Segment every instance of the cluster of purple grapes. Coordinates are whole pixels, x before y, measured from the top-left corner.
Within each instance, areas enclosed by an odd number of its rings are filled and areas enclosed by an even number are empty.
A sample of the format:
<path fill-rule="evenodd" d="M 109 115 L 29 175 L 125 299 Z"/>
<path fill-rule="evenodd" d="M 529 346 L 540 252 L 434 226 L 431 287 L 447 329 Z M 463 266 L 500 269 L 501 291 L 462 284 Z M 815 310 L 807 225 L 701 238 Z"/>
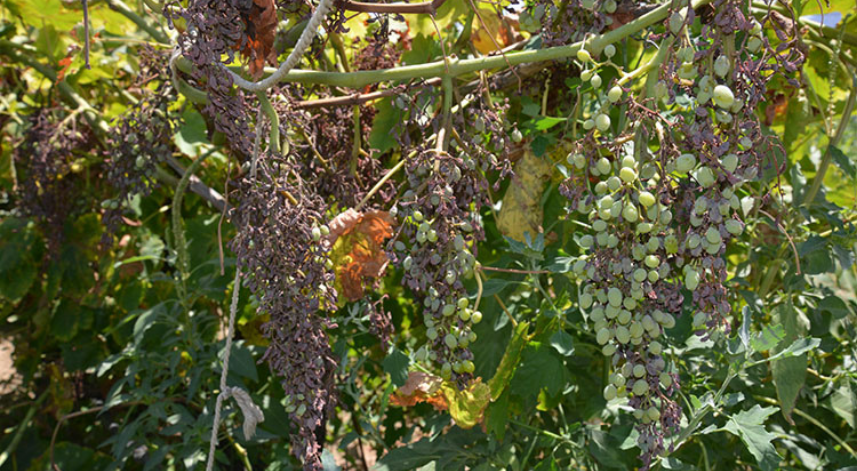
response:
<path fill-rule="evenodd" d="M 65 222 L 75 211 L 82 201 L 82 193 L 78 191 L 79 179 L 73 178 L 73 174 L 81 171 L 84 158 L 84 149 L 91 147 L 92 134 L 85 128 L 78 129 L 76 123 L 65 121 L 60 125 L 52 110 L 45 108 L 37 111 L 29 117 L 28 127 L 24 134 L 24 141 L 14 149 L 13 159 L 19 172 L 19 182 L 17 207 L 24 215 L 32 217 L 40 222 L 48 247 L 47 255 L 52 258 L 58 255 L 62 247 Z"/>

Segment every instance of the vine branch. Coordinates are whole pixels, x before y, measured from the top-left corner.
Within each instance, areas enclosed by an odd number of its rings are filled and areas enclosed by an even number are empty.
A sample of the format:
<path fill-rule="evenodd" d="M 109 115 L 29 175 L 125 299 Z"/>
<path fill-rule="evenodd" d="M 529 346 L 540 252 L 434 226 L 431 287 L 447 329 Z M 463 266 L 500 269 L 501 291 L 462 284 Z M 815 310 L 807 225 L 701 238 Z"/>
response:
<path fill-rule="evenodd" d="M 442 60 L 423 64 L 368 71 L 342 72 L 326 72 L 296 69 L 283 72 L 285 63 L 278 69 L 265 68 L 269 76 L 259 82 L 250 82 L 234 73 L 243 69 L 240 65 L 226 66 L 233 74 L 239 87 L 254 91 L 270 87 L 280 82 L 327 85 L 357 89 L 380 82 L 440 77 L 447 75 L 453 77 L 485 70 L 538 62 L 543 62 L 573 57 L 585 45 L 588 50 L 599 53 L 605 47 L 637 33 L 665 19 L 670 11 L 671 4 L 668 2 L 653 10 L 618 28 L 601 35 L 593 36 L 589 40 L 576 42 L 568 45 L 506 54 L 502 56 L 493 56 L 459 60 L 453 63 Z M 185 73 L 191 73 L 193 66 L 192 62 L 183 57 L 179 57 L 176 61 L 177 67 Z M 713 0 L 693 0 L 690 5 L 694 9 L 709 3 Z M 314 31 L 309 24 L 306 31 Z M 292 53 L 298 50 L 297 46 Z"/>

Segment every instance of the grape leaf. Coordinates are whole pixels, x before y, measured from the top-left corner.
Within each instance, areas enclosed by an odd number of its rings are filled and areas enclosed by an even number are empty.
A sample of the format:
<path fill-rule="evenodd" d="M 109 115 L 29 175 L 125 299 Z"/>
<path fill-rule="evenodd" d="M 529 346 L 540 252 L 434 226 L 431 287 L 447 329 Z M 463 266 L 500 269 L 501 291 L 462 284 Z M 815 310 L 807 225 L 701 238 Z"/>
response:
<path fill-rule="evenodd" d="M 491 391 L 488 385 L 481 382 L 481 378 L 478 378 L 465 389 L 459 390 L 457 385 L 449 382 L 445 382 L 441 385 L 441 389 L 449 404 L 449 411 L 455 422 L 460 428 L 467 429 L 471 428 L 482 421 L 485 410 L 491 399 Z"/>
<path fill-rule="evenodd" d="M 804 384 L 806 372 L 807 354 L 805 353 L 787 358 L 782 358 L 776 361 L 772 362 L 771 366 L 773 379 L 776 386 L 777 394 L 783 414 L 789 423 L 793 423 L 791 414 L 800 391 Z M 775 316 L 778 323 L 783 325 L 785 329 L 785 338 L 777 345 L 777 350 L 784 350 L 802 334 L 801 327 L 798 322 L 798 312 L 790 302 L 781 305 L 776 309 Z"/>
<path fill-rule="evenodd" d="M 398 387 L 404 386 L 408 380 L 408 368 L 410 364 L 410 360 L 408 356 L 404 354 L 396 348 L 394 348 L 391 353 L 381 362 L 385 372 L 390 374 L 391 380 L 394 385 Z"/>
<path fill-rule="evenodd" d="M 515 165 L 515 175 L 509 185 L 503 198 L 503 203 L 498 215 L 497 227 L 505 236 L 520 242 L 525 240 L 524 233 L 537 234 L 542 232 L 542 225 L 544 213 L 541 199 L 544 189 L 545 182 L 549 180 L 553 167 L 548 159 L 536 157 L 529 149 Z"/>
<path fill-rule="evenodd" d="M 574 346 L 572 337 L 564 330 L 559 330 L 551 336 L 549 343 L 557 352 L 564 356 L 571 356 L 574 352 Z"/>
<path fill-rule="evenodd" d="M 838 147 L 830 145 L 828 149 L 833 160 L 845 174 L 852 178 L 857 177 L 857 168 L 855 168 L 854 164 L 847 155 L 842 152 Z"/>
<path fill-rule="evenodd" d="M 549 395 L 553 396 L 559 393 L 561 389 L 567 382 L 569 374 L 563 362 L 552 353 L 552 349 L 545 345 L 535 343 L 531 343 L 524 351 L 521 365 L 514 377 L 511 384 L 511 391 L 520 396 L 536 396 L 544 388 Z"/>
<path fill-rule="evenodd" d="M 763 471 L 772 471 L 778 468 L 781 458 L 771 441 L 777 437 L 765 429 L 764 422 L 769 416 L 777 412 L 778 407 L 771 407 L 761 408 L 758 404 L 749 410 L 742 411 L 730 417 L 723 429 L 739 437 L 756 460 Z"/>

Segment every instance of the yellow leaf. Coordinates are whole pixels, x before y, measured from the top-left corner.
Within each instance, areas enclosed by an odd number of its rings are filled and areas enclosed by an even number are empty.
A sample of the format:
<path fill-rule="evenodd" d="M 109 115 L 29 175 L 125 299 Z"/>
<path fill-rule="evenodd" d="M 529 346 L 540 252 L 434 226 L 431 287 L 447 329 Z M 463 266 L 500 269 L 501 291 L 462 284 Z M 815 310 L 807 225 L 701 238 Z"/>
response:
<path fill-rule="evenodd" d="M 497 228 L 506 236 L 518 241 L 524 242 L 524 232 L 529 232 L 532 239 L 537 234 L 542 232 L 543 209 L 541 203 L 541 199 L 545 183 L 549 180 L 553 167 L 549 160 L 535 156 L 530 149 L 526 149 L 522 158 L 516 164 L 514 170 L 515 174 L 503 198 L 503 203 L 498 216 Z"/>
<path fill-rule="evenodd" d="M 486 8 L 481 8 L 473 22 L 474 28 L 472 36 L 472 41 L 475 48 L 482 54 L 488 54 L 503 48 L 513 43 L 515 39 L 515 33 L 514 22 L 508 18 L 499 16 L 494 10 Z"/>
<path fill-rule="evenodd" d="M 460 391 L 456 385 L 445 381 L 441 386 L 441 390 L 449 405 L 449 410 L 450 414 L 458 426 L 464 429 L 469 429 L 481 422 L 486 408 L 491 400 L 491 393 L 488 385 L 481 382 L 481 378 L 477 378 L 474 382 L 469 385 L 466 389 Z"/>

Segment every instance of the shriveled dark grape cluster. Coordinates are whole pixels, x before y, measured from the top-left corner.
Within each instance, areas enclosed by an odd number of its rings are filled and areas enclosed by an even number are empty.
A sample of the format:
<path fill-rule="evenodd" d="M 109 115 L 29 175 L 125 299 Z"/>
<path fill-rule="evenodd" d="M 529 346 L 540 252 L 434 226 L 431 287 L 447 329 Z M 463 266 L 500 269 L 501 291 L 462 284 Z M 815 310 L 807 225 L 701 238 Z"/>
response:
<path fill-rule="evenodd" d="M 241 0 L 212 1 L 208 0 L 191 0 L 185 8 L 179 10 L 179 14 L 187 23 L 186 31 L 178 38 L 183 56 L 191 61 L 195 67 L 188 81 L 194 86 L 207 92 L 208 102 L 203 108 L 204 113 L 214 122 L 215 130 L 223 133 L 231 149 L 241 158 L 249 158 L 253 153 L 254 134 L 249 123 L 249 117 L 256 114 L 249 112 L 248 100 L 242 91 L 233 92 L 233 80 L 221 62 L 225 55 L 227 64 L 234 63 L 236 51 L 244 48 L 248 41 L 247 26 L 242 18 L 246 16 L 246 11 L 254 3 Z"/>
<path fill-rule="evenodd" d="M 73 174 L 81 170 L 85 157 L 85 150 L 90 148 L 93 137 L 88 128 L 73 119 L 69 121 L 57 117 L 47 108 L 39 110 L 29 117 L 29 126 L 24 135 L 24 140 L 14 151 L 13 158 L 19 173 L 18 208 L 26 215 L 34 218 L 39 221 L 46 238 L 49 258 L 58 255 L 63 243 L 64 225 L 68 217 L 72 215 L 82 196 L 78 187 L 80 183 Z"/>
<path fill-rule="evenodd" d="M 336 294 L 333 288 L 334 272 L 327 256 L 329 248 L 322 239 L 325 206 L 321 199 L 298 179 L 293 166 L 285 160 L 270 156 L 260 159 L 257 182 L 246 178 L 240 183 L 239 203 L 229 214 L 238 231 L 231 245 L 246 275 L 248 286 L 258 299 L 260 312 L 270 313 L 270 321 L 263 326 L 263 332 L 271 341 L 263 357 L 274 371 L 282 377 L 281 383 L 286 393 L 287 408 L 296 431 L 291 436 L 293 454 L 303 461 L 305 470 L 321 470 L 321 447 L 316 437 L 335 401 L 334 371 L 336 364 L 332 357 L 326 329 L 334 326 L 321 313 L 336 310 Z"/>
<path fill-rule="evenodd" d="M 157 183 L 155 176 L 156 166 L 164 162 L 171 152 L 171 141 L 176 126 L 168 112 L 169 104 L 176 99 L 175 91 L 167 78 L 166 56 L 145 48 L 141 50 L 141 69 L 135 88 L 141 95 L 140 100 L 136 105 L 119 118 L 117 123 L 112 127 L 108 136 L 108 149 L 105 153 L 106 163 L 106 177 L 115 190 L 115 196 L 102 202 L 104 223 L 108 230 L 103 235 L 102 244 L 109 246 L 115 233 L 121 224 L 121 216 L 126 206 L 135 195 L 147 196 Z M 155 89 L 148 88 L 149 83 L 157 84 Z"/>
<path fill-rule="evenodd" d="M 588 316 L 604 355 L 610 358 L 613 371 L 604 392 L 605 399 L 627 398 L 636 419 L 645 470 L 664 449 L 664 435 L 678 431 L 682 409 L 674 398 L 680 379 L 664 358 L 664 331 L 675 325 L 675 317 L 682 313 L 683 293 L 692 294 L 692 326 L 704 339 L 729 329 L 729 309 L 725 252 L 729 241 L 743 232 L 745 206 L 754 204 L 752 197 L 739 198 L 743 186 L 757 178 L 766 162 L 772 162 L 776 142 L 762 135 L 754 109 L 764 94 L 770 71 L 792 71 L 801 58 L 793 49 L 775 60 L 760 35 L 762 26 L 743 16 L 737 2 L 717 1 L 696 43 L 685 43 L 684 29 L 695 13 L 677 10 L 666 23 L 667 34 L 676 35 L 664 66 L 646 91 L 654 94 L 638 102 L 627 95 L 627 89 L 614 84 L 606 93 L 600 91 L 594 111 L 583 124 L 586 134 L 567 158 L 574 172 L 563 188 L 572 208 L 586 216 L 591 228 L 576 237 L 582 252 L 572 270 L 583 281 L 579 303 Z M 629 126 L 619 131 L 609 114 L 614 105 L 627 105 Z M 587 64 L 585 81 L 598 77 L 598 60 L 583 50 L 577 58 Z M 600 77 L 593 87 L 600 89 Z"/>

